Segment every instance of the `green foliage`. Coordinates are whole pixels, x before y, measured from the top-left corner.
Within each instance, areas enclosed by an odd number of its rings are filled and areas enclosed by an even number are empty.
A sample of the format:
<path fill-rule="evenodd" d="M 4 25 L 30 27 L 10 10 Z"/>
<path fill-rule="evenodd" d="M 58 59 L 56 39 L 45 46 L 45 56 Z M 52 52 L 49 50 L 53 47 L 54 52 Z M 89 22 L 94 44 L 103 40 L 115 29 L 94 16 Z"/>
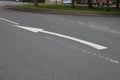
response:
<path fill-rule="evenodd" d="M 23 2 L 34 2 L 34 0 L 20 0 Z M 38 0 L 39 3 L 45 3 L 45 0 Z"/>
<path fill-rule="evenodd" d="M 19 7 L 24 8 L 34 9 L 39 10 L 46 10 L 53 11 L 66 12 L 79 13 L 83 13 L 87 14 L 85 13 L 90 14 L 116 14 L 120 15 L 120 9 L 116 9 L 115 7 L 111 7 L 109 13 L 107 10 L 106 12 L 106 7 L 101 7 L 93 6 L 95 7 L 91 9 L 89 8 L 87 7 L 89 6 L 84 6 L 80 5 L 75 7 L 77 8 L 71 8 L 71 5 L 55 5 L 51 4 L 53 5 L 47 4 L 41 4 L 43 3 L 39 4 L 39 7 L 37 8 L 34 7 L 33 4 L 27 4 L 19 5 Z"/>

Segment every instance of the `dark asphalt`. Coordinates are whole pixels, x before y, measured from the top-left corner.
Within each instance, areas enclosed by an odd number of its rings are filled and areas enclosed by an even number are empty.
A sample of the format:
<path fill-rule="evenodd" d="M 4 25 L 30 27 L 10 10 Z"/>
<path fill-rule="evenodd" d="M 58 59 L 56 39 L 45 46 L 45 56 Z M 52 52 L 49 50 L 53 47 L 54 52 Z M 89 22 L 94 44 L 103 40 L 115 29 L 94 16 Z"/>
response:
<path fill-rule="evenodd" d="M 6 9 L 4 9 L 1 5 L 0 8 L 0 17 L 16 22 L 23 26 L 27 26 L 31 27 L 42 28 L 48 31 L 54 32 L 78 38 L 108 47 L 108 49 L 104 50 L 97 50 L 84 44 L 77 43 L 77 42 L 51 35 L 42 33 L 35 33 L 18 28 L 14 26 L 14 24 L 1 20 L 0 21 L 0 80 L 120 80 L 120 63 L 116 63 L 113 61 L 117 61 L 120 62 L 120 22 L 120 18 L 118 17 L 110 17 L 78 16 L 57 15 L 43 14 L 31 13 L 25 12 L 13 11 Z"/>

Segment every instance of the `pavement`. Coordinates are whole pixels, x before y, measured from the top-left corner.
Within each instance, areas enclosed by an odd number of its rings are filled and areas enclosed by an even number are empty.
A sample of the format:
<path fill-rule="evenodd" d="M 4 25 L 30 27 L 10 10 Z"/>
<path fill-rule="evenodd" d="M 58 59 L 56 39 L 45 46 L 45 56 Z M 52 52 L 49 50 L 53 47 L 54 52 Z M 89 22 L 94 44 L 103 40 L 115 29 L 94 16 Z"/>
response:
<path fill-rule="evenodd" d="M 5 8 L 3 8 L 0 3 L 0 80 L 120 80 L 120 49 L 119 51 L 120 45 L 120 28 L 119 30 L 120 24 L 120 18 L 114 16 L 110 17 L 92 16 L 82 16 L 60 15 L 51 14 L 33 13 L 17 11 L 13 11 Z M 10 2 L 9 3 L 5 3 L 5 4 L 9 4 Z M 98 48 L 101 47 L 103 48 Z"/>

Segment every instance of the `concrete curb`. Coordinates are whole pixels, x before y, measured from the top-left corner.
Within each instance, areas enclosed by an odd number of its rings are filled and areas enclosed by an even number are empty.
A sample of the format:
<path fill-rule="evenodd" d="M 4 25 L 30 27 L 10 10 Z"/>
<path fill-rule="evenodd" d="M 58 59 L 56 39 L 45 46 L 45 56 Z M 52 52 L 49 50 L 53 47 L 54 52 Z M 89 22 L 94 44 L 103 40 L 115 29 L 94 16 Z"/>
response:
<path fill-rule="evenodd" d="M 89 14 L 81 13 L 73 12 L 75 13 L 70 12 L 72 13 L 68 12 L 62 12 L 49 10 L 39 10 L 35 9 L 23 8 L 18 7 L 15 5 L 8 5 L 4 6 L 4 7 L 11 10 L 23 11 L 26 12 L 39 13 L 53 14 L 63 15 L 67 15 L 80 16 L 99 16 L 103 17 L 101 16 L 106 17 L 110 17 L 114 16 L 112 17 L 116 16 L 120 16 L 120 15 L 114 15 L 100 14 Z"/>

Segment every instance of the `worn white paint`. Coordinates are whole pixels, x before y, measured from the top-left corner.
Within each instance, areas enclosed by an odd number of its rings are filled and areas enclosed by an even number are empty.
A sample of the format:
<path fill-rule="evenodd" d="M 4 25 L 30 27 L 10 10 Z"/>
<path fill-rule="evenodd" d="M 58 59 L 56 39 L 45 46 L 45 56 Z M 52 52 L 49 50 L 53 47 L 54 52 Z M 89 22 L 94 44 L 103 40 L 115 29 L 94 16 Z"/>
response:
<path fill-rule="evenodd" d="M 73 46 L 71 46 L 69 47 L 76 49 L 74 50 L 80 51 L 80 54 L 82 50 L 83 52 L 84 53 L 90 55 L 96 56 L 97 57 L 103 59 L 112 63 L 119 64 L 120 62 L 111 58 L 100 55 L 96 53 L 93 53 L 84 49 Z"/>
<path fill-rule="evenodd" d="M 13 21 L 0 17 L 0 20 L 2 20 L 13 24 L 18 25 L 20 24 L 18 23 Z"/>
<path fill-rule="evenodd" d="M 75 22 L 81 25 L 86 25 L 84 23 L 80 22 Z"/>

